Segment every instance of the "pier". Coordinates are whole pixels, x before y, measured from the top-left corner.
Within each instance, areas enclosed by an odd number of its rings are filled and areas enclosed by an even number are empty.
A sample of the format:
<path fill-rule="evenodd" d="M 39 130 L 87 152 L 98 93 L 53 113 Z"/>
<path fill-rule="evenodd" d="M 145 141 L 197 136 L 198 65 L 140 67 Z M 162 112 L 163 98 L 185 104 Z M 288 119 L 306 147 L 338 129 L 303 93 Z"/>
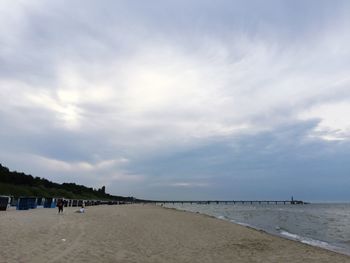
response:
<path fill-rule="evenodd" d="M 156 200 L 158 201 L 153 201 L 149 200 L 141 201 L 143 203 L 164 204 L 198 204 L 203 205 L 216 204 L 220 204 L 233 205 L 238 204 L 265 205 L 282 205 L 280 204 L 287 205 L 300 205 L 307 204 L 306 202 L 299 200 L 295 200 L 291 199 L 293 200 L 228 200 L 224 201 L 220 200 L 196 201 L 190 201 L 186 200 L 180 201 L 170 201 L 168 200 L 164 201 Z"/>

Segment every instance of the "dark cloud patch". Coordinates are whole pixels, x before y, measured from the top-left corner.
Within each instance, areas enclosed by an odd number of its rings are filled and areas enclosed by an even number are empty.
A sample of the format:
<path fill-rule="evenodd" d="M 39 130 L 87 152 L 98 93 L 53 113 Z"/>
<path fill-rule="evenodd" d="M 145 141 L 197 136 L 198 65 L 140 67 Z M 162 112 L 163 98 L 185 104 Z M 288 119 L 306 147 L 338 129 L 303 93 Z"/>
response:
<path fill-rule="evenodd" d="M 152 176 L 150 187 L 155 189 L 167 187 L 171 189 L 171 184 L 178 182 L 189 182 L 189 187 L 193 189 L 192 195 L 186 192 L 186 196 L 193 198 L 209 198 L 213 191 L 218 198 L 226 199 L 241 198 L 287 198 L 293 194 L 306 199 L 322 199 L 324 192 L 329 200 L 340 200 L 340 196 L 344 201 L 348 198 L 343 184 L 350 185 L 350 180 L 346 179 L 350 166 L 346 161 L 350 150 L 350 144 L 340 142 L 335 144 L 312 139 L 305 139 L 317 123 L 313 122 L 302 122 L 280 127 L 276 130 L 253 136 L 243 136 L 214 140 L 207 144 L 179 152 L 169 152 L 152 158 L 136 162 L 132 168 L 137 172 L 142 171 Z M 161 184 L 159 187 L 152 186 L 152 182 L 163 181 L 165 186 Z M 205 183 L 208 187 L 195 187 L 201 183 Z M 340 195 L 334 193 L 334 189 L 340 189 Z M 186 190 L 179 184 L 180 192 Z"/>

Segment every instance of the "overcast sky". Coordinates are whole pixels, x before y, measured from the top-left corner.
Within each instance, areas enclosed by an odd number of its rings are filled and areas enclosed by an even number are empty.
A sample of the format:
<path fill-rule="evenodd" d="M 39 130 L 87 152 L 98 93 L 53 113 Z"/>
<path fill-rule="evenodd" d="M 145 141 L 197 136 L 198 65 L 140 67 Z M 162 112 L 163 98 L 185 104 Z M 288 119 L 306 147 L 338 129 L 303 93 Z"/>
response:
<path fill-rule="evenodd" d="M 350 201 L 350 1 L 269 1 L 207 1 L 203 0 L 145 1 L 23 1 L 3 0 L 0 4 L 0 162 L 11 169 L 50 179 L 57 182 L 73 182 L 93 187 L 105 185 L 108 193 L 154 199 L 289 199 L 292 194 L 297 199 L 313 201 Z"/>

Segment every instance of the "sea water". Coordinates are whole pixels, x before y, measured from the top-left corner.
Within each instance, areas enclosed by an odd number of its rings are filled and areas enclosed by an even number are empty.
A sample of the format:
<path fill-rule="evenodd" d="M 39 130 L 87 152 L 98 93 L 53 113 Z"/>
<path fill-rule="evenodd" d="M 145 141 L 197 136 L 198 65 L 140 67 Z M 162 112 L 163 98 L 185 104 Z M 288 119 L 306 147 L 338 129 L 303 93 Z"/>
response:
<path fill-rule="evenodd" d="M 225 220 L 262 230 L 272 234 L 299 241 L 305 243 L 350 255 L 350 204 L 315 204 L 295 205 L 255 204 L 257 205 L 245 204 L 166 204 L 167 207 L 210 215 Z"/>

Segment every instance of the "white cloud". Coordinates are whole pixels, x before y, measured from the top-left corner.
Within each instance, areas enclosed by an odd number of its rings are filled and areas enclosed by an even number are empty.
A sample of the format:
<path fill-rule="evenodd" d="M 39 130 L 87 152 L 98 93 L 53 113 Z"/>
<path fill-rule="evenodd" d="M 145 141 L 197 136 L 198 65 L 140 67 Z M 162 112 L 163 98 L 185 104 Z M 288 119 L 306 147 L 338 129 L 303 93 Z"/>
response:
<path fill-rule="evenodd" d="M 25 157 L 36 163 L 36 165 L 40 166 L 46 170 L 58 172 L 65 172 L 74 173 L 72 172 L 82 173 L 86 172 L 93 173 L 108 171 L 111 169 L 120 169 L 124 164 L 128 163 L 128 159 L 122 157 L 118 159 L 107 160 L 103 160 L 95 162 L 79 161 L 66 161 L 50 158 L 43 156 L 33 155 L 29 155 Z"/>
<path fill-rule="evenodd" d="M 175 182 L 177 183 L 173 183 L 169 184 L 170 186 L 177 187 L 205 187 L 210 186 L 206 183 L 190 182 Z"/>
<path fill-rule="evenodd" d="M 350 140 L 350 101 L 336 101 L 338 102 L 320 104 L 312 107 L 308 110 L 302 113 L 300 117 L 305 120 L 312 119 L 318 119 L 320 120 L 319 124 L 315 128 L 311 136 L 318 137 L 325 140 L 329 141 L 336 140 Z"/>

